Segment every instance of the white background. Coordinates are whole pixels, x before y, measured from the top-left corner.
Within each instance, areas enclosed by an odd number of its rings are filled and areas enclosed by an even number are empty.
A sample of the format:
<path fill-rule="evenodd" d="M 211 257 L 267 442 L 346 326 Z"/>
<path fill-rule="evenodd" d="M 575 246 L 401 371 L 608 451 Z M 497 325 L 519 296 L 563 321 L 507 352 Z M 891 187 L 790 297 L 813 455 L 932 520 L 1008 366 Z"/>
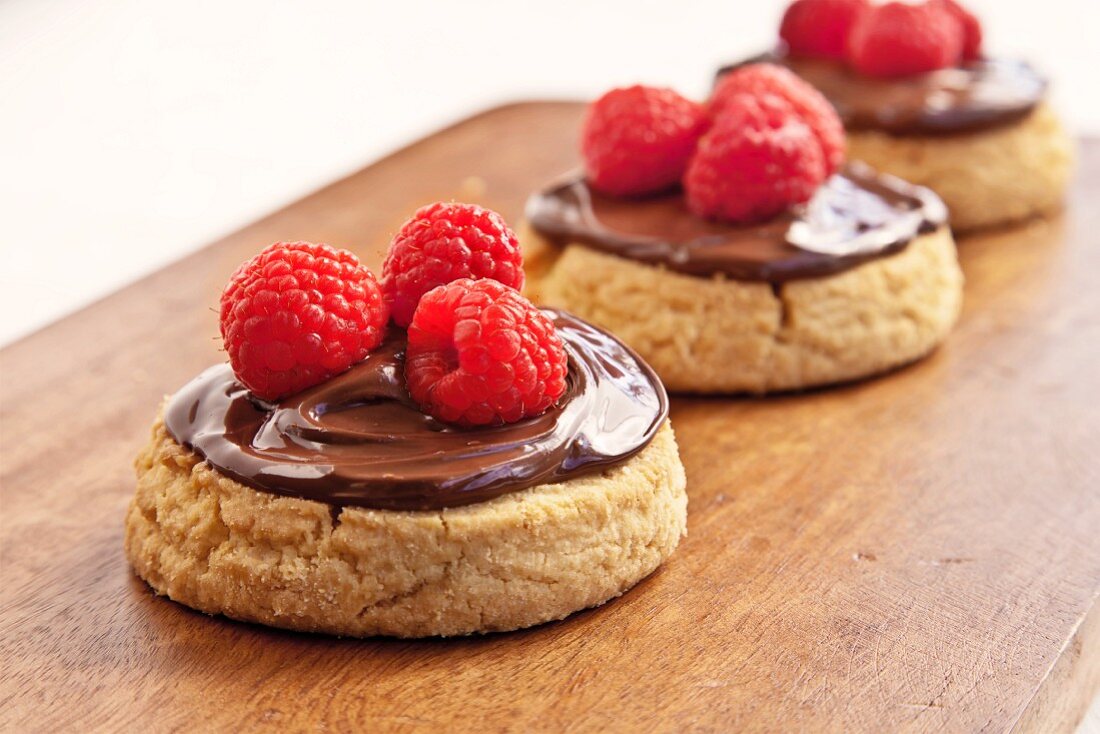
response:
<path fill-rule="evenodd" d="M 160 2 L 148 0 L 0 0 L 0 344 L 10 341 L 450 121 L 502 101 L 545 96 L 591 97 L 614 85 L 636 82 L 667 84 L 693 95 L 702 95 L 717 64 L 761 50 L 772 42 L 784 2 L 716 1 L 572 0 L 441 2 L 372 0 L 284 3 L 273 0 Z M 984 19 L 991 52 L 1031 57 L 1056 78 L 1056 100 L 1076 132 L 1100 132 L 1099 4 L 1091 0 L 970 0 Z"/>

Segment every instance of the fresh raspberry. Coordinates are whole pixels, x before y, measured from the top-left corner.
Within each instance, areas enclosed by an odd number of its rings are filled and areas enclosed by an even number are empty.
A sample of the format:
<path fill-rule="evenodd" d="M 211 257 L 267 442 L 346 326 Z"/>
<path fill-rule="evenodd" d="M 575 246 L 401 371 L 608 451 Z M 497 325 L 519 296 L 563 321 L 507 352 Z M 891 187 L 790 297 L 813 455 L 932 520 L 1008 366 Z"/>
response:
<path fill-rule="evenodd" d="M 791 55 L 841 60 L 845 58 L 848 35 L 857 18 L 870 5 L 869 0 L 796 0 L 788 6 L 782 19 L 779 34 Z"/>
<path fill-rule="evenodd" d="M 861 74 L 879 77 L 895 77 L 927 72 L 952 66 L 958 63 L 962 56 L 964 39 L 962 25 L 942 3 L 931 1 L 919 4 L 910 4 L 896 1 L 870 7 L 856 22 L 849 37 L 849 63 Z"/>
<path fill-rule="evenodd" d="M 730 98 L 740 94 L 758 95 L 769 94 L 782 98 L 812 131 L 820 144 L 826 165 L 826 176 L 831 175 L 837 171 L 843 162 L 845 154 L 845 137 L 843 125 L 834 107 L 820 92 L 788 69 L 775 64 L 761 63 L 740 67 L 723 76 L 719 81 L 708 104 L 708 111 L 713 118 L 721 115 Z"/>
<path fill-rule="evenodd" d="M 411 396 L 425 411 L 439 420 L 467 427 L 514 422 L 546 412 L 563 393 L 566 386 L 567 354 L 551 320 L 518 292 L 495 281 L 462 279 L 433 289 L 420 300 L 408 332 L 405 368 L 406 383 Z"/>
<path fill-rule="evenodd" d="M 522 256 L 516 236 L 498 213 L 474 205 L 440 202 L 423 207 L 406 223 L 394 237 L 383 266 L 382 289 L 391 308 L 393 319 L 399 326 L 408 327 L 421 296 L 435 287 L 462 278 L 493 279 L 518 290 L 522 289 L 525 279 Z"/>
<path fill-rule="evenodd" d="M 825 179 L 825 166 L 820 145 L 809 128 L 782 98 L 772 95 L 755 96 L 741 94 L 731 96 L 721 114 L 701 140 L 684 179 L 687 206 L 697 215 L 740 223 L 766 220 L 784 211 L 791 205 L 807 201 Z"/>
<path fill-rule="evenodd" d="M 352 253 L 325 245 L 304 242 L 280 243 L 273 244 L 238 268 L 223 291 L 220 302 L 220 329 L 232 369 L 240 382 L 258 397 L 271 400 L 303 390 L 345 370 L 362 359 L 382 341 L 389 311 L 373 274 Z"/>
<path fill-rule="evenodd" d="M 588 181 L 595 189 L 614 196 L 635 196 L 658 192 L 676 185 L 682 177 L 697 142 L 707 124 L 703 107 L 669 89 L 640 86 L 610 90 L 589 106 L 582 126 L 581 149 Z"/>
<path fill-rule="evenodd" d="M 982 28 L 979 19 L 954 0 L 938 0 L 958 21 L 963 31 L 963 42 L 962 59 L 969 61 L 981 58 L 981 51 L 983 36 Z"/>

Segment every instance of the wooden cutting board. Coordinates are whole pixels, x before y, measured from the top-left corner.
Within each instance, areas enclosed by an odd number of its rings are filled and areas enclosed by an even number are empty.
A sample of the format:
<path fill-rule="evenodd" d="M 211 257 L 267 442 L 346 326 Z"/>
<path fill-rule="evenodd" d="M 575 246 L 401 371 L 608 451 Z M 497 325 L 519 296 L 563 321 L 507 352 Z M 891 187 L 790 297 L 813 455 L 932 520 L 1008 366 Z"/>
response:
<path fill-rule="evenodd" d="M 962 241 L 967 303 L 961 322 L 947 344 L 928 360 L 887 377 L 838 389 L 770 399 L 675 399 L 672 413 L 689 481 L 689 535 L 669 563 L 623 598 L 560 622 L 517 633 L 441 641 L 343 640 L 277 631 L 202 615 L 155 596 L 129 572 L 121 551 L 122 522 L 133 484 L 131 464 L 161 398 L 219 357 L 214 307 L 223 283 L 238 263 L 275 239 L 320 240 L 351 248 L 376 267 L 392 232 L 419 204 L 452 198 L 483 203 L 518 223 L 527 192 L 576 163 L 574 141 L 580 107 L 564 103 L 524 103 L 491 110 L 417 143 L 0 352 L 2 572 L 0 615 L 0 731 L 250 730 L 708 731 L 821 729 L 990 731 L 1067 729 L 1080 717 L 1100 674 L 1100 239 L 1100 140 L 1083 143 L 1081 170 L 1068 212 L 1063 218 Z"/>

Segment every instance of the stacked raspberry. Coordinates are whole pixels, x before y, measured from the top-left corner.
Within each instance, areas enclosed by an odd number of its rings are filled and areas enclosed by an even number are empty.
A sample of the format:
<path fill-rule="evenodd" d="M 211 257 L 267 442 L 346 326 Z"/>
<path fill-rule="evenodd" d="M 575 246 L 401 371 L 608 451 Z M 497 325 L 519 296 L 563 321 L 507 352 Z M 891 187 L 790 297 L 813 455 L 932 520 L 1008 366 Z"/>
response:
<path fill-rule="evenodd" d="M 927 0 L 915 3 L 894 1 L 876 5 L 868 0 L 795 0 L 788 8 L 783 18 L 779 34 L 791 55 L 844 61 L 861 74 L 882 77 L 895 77 L 943 69 L 981 56 L 982 29 L 978 19 L 954 0 Z"/>
<path fill-rule="evenodd" d="M 381 286 L 351 252 L 309 243 L 276 243 L 239 267 L 221 296 L 221 331 L 230 363 L 239 381 L 261 399 L 274 400 L 323 382 L 365 358 L 383 339 L 391 313 L 398 326 L 408 327 L 404 377 L 411 396 L 430 416 L 465 427 L 509 423 L 546 412 L 566 390 L 567 355 L 551 320 L 518 292 L 525 279 L 517 239 L 498 214 L 472 205 L 439 203 L 421 209 L 396 234 L 383 267 Z"/>
<path fill-rule="evenodd" d="M 667 89 L 638 86 L 610 91 L 590 106 L 583 125 L 581 147 L 587 178 L 593 188 L 612 196 L 641 196 L 671 189 L 682 183 L 688 207 L 699 216 L 739 223 L 765 220 L 809 199 L 824 180 L 838 169 L 844 158 L 844 132 L 836 112 L 822 95 L 790 72 L 776 65 L 759 64 L 744 67 L 724 77 L 707 105 L 696 104 Z"/>

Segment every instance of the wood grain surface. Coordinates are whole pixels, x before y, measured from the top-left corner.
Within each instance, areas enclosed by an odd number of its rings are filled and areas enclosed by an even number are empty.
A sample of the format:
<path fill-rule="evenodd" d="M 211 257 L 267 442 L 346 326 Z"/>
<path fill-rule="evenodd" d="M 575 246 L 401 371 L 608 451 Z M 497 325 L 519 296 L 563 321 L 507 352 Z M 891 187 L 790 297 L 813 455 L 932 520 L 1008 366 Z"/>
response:
<path fill-rule="evenodd" d="M 0 731 L 347 730 L 611 731 L 848 730 L 883 731 L 1047 731 L 1074 726 L 1096 686 L 1100 651 L 1100 448 L 1100 140 L 1083 143 L 1080 175 L 1066 216 L 961 242 L 968 297 L 961 323 L 946 345 L 928 360 L 881 379 L 837 389 L 770 399 L 675 399 L 672 413 L 689 479 L 689 536 L 666 566 L 619 600 L 554 624 L 516 633 L 444 641 L 342 640 L 272 630 L 198 614 L 152 594 L 128 569 L 121 552 L 122 520 L 133 487 L 132 463 L 161 397 L 219 358 L 215 312 L 219 290 L 237 263 L 275 239 L 319 239 L 356 250 L 374 267 L 392 232 L 420 204 L 449 197 L 484 203 L 517 223 L 528 191 L 573 164 L 578 105 L 530 102 L 494 109 L 417 143 L 0 352 L 2 575 L 0 596 Z"/>

